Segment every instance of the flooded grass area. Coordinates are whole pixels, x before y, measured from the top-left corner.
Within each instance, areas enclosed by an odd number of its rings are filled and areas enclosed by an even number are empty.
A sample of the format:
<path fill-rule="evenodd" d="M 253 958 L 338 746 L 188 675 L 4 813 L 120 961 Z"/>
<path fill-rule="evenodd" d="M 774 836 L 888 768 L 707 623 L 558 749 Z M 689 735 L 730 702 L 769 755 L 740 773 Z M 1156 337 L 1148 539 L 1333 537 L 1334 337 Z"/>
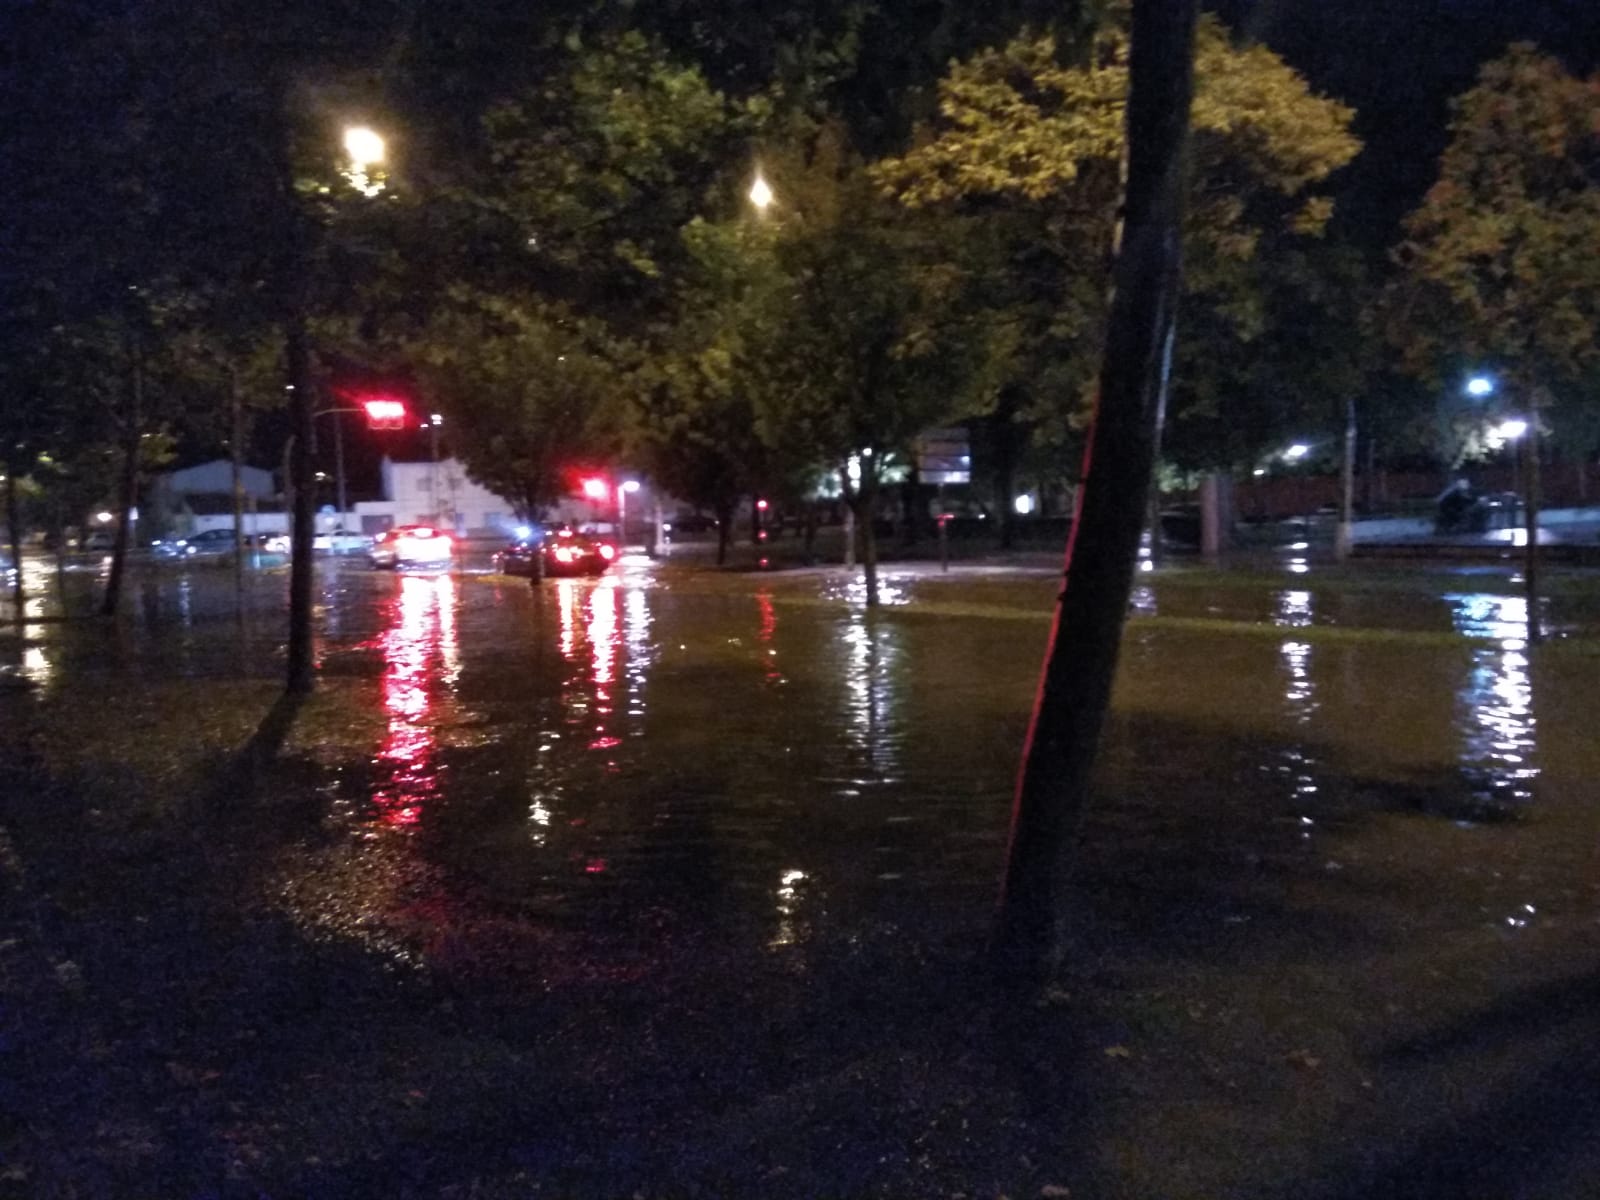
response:
<path fill-rule="evenodd" d="M 1170 566 L 1140 574 L 1091 815 L 1072 878 L 1067 963 L 1054 989 L 1018 996 L 976 968 L 1003 858 L 1012 780 L 1044 649 L 1055 576 L 1000 567 L 888 567 L 879 611 L 838 570 L 720 573 L 637 562 L 594 582 L 327 571 L 318 585 L 321 691 L 302 707 L 277 704 L 279 576 L 254 580 L 241 618 L 228 579 L 197 573 L 150 576 L 119 625 L 45 621 L 0 632 L 0 824 L 6 919 L 0 951 L 0 1196 L 1028 1196 L 1119 1197 L 1582 1197 L 1596 1163 L 1594 950 L 1600 883 L 1600 747 L 1587 706 L 1600 631 L 1600 579 L 1557 574 L 1546 600 L 1550 643 L 1529 648 L 1517 580 L 1504 573 Z"/>

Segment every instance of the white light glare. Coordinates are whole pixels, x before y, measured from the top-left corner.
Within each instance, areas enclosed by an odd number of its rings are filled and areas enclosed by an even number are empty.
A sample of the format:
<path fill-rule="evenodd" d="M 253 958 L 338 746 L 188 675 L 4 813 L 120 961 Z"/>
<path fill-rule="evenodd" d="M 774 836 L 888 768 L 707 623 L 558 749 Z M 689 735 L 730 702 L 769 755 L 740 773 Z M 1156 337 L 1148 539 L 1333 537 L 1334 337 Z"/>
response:
<path fill-rule="evenodd" d="M 1527 432 L 1528 424 L 1525 420 L 1517 419 L 1511 419 L 1503 422 L 1493 431 L 1493 436 L 1507 441 L 1519 439 Z"/>
<path fill-rule="evenodd" d="M 1471 396 L 1480 398 L 1490 395 L 1494 390 L 1494 382 L 1485 376 L 1475 376 L 1469 380 L 1466 386 L 1467 393 Z"/>
<path fill-rule="evenodd" d="M 1023 494 L 1015 497 L 1014 502 L 1014 510 L 1021 515 L 1028 515 L 1032 513 L 1034 509 L 1034 500 L 1031 494 Z"/>
<path fill-rule="evenodd" d="M 1286 461 L 1296 461 L 1306 456 L 1309 452 L 1310 447 L 1306 444 L 1302 443 L 1297 443 L 1289 446 L 1284 452 L 1283 456 Z"/>
<path fill-rule="evenodd" d="M 774 194 L 762 175 L 758 173 L 748 193 L 749 200 L 757 209 L 764 210 L 770 206 L 774 199 Z"/>
<path fill-rule="evenodd" d="M 383 137 L 370 128 L 362 126 L 346 128 L 344 135 L 344 145 L 353 166 L 359 170 L 369 166 L 383 163 L 385 155 L 385 143 Z"/>

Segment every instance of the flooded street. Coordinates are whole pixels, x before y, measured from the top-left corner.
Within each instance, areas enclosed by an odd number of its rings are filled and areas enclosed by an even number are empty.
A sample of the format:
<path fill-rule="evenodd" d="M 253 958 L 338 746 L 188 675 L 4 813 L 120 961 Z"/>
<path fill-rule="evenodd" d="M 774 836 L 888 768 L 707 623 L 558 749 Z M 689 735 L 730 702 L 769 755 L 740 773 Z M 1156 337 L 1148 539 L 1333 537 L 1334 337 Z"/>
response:
<path fill-rule="evenodd" d="M 1011 786 L 1047 633 L 1052 574 L 1041 571 L 888 569 L 883 608 L 869 613 L 838 571 L 717 575 L 632 559 L 599 580 L 511 581 L 489 576 L 325 570 L 319 585 L 321 693 L 285 745 L 313 802 L 238 877 L 248 903 L 328 953 L 354 953 L 501 1003 L 600 987 L 611 1005 L 637 987 L 699 1016 L 612 1015 L 636 1070 L 671 1072 L 734 1004 L 757 1003 L 788 1043 L 779 1076 L 831 1037 L 817 1022 L 867 972 L 969 960 L 981 945 L 1003 857 Z M 1595 587 L 1580 577 L 1557 579 L 1549 605 L 1550 644 L 1529 649 L 1514 580 L 1472 572 L 1398 577 L 1292 568 L 1221 574 L 1182 566 L 1140 576 L 1091 820 L 1074 877 L 1071 972 L 1087 995 L 1074 1027 L 1097 1071 L 1128 1057 L 1103 1120 L 1148 1130 L 1139 1154 L 1078 1177 L 1076 1194 L 1135 1195 L 1277 1194 L 1364 1136 L 1429 1135 L 1428 1089 L 1447 1086 L 1450 1063 L 1384 1067 L 1394 1039 L 1409 1045 L 1518 992 L 1591 970 L 1600 877 L 1600 745 L 1587 704 L 1600 650 Z M 0 641 L 10 725 L 71 726 L 85 756 L 224 752 L 259 721 L 279 668 L 273 576 L 255 580 L 244 621 L 223 572 L 147 573 L 116 633 L 42 622 Z M 1259 1105 L 1287 1106 L 1294 1148 L 1265 1170 L 1226 1142 L 1248 1128 Z M 1498 1046 L 1469 1066 L 1478 1082 L 1511 1087 L 1570 1052 L 1515 1055 Z M 1334 1173 L 1376 1183 L 1389 1161 L 1374 1148 Z M 1219 1143 L 1173 1175 L 1178 1133 Z M 834 1183 L 865 1188 L 880 1168 L 851 1161 Z M 716 1088 L 755 1104 L 749 1084 L 718 1075 Z M 1023 1117 L 1002 1106 L 998 1120 L 1012 1139 Z M 672 1179 L 697 1175 L 650 1159 Z"/>

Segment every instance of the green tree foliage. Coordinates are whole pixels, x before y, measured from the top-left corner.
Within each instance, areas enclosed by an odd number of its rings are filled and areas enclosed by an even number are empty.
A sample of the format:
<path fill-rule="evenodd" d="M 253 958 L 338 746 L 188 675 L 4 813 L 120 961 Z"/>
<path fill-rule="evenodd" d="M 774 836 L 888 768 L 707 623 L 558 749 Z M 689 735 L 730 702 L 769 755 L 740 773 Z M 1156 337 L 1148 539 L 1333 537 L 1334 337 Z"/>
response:
<path fill-rule="evenodd" d="M 476 203 L 500 218 L 496 229 L 506 264 L 543 295 L 637 334 L 672 305 L 674 278 L 688 266 L 680 231 L 702 212 L 733 203 L 726 164 L 739 161 L 761 103 L 735 103 L 710 87 L 698 69 L 673 62 L 641 34 L 625 34 L 606 44 L 579 49 L 562 70 L 529 91 L 490 110 L 484 123 L 494 169 L 480 183 Z"/>
<path fill-rule="evenodd" d="M 580 471 L 601 466 L 617 448 L 621 418 L 618 411 L 621 382 L 616 364 L 621 355 L 600 326 L 559 306 L 529 299 L 516 302 L 481 294 L 463 294 L 453 306 L 437 314 L 415 351 L 418 384 L 444 417 L 451 445 L 474 480 L 517 505 L 524 516 L 535 519 L 574 486 Z"/>
<path fill-rule="evenodd" d="M 1395 252 L 1402 274 L 1388 297 L 1388 327 L 1409 371 L 1442 387 L 1447 409 L 1459 409 L 1459 385 L 1469 371 L 1490 371 L 1509 404 L 1557 405 L 1551 428 L 1583 439 L 1585 452 L 1595 449 L 1592 386 L 1600 365 L 1600 257 L 1587 249 L 1600 244 L 1600 76 L 1582 81 L 1531 45 L 1519 44 L 1483 68 L 1476 86 L 1457 99 L 1437 181 L 1405 223 L 1406 238 Z M 1446 411 L 1440 428 L 1450 430 L 1448 451 L 1473 454 L 1472 417 Z"/>
<path fill-rule="evenodd" d="M 953 66 L 941 86 L 940 117 L 918 146 L 875 169 L 881 186 L 907 208 L 946 207 L 980 216 L 989 230 L 969 243 L 974 302 L 986 310 L 1008 359 L 1004 382 L 1031 395 L 1016 416 L 1059 433 L 1082 414 L 1104 322 L 1106 290 L 1116 223 L 1127 77 L 1127 36 L 1111 27 L 1099 33 L 1087 53 L 1064 62 L 1053 38 L 1026 36 Z M 1289 290 L 1304 290 L 1310 275 L 1303 258 L 1331 214 L 1331 202 L 1315 188 L 1358 152 L 1348 107 L 1310 92 L 1304 80 L 1265 47 L 1235 47 L 1220 23 L 1204 19 L 1198 36 L 1185 236 L 1186 313 L 1181 319 L 1176 400 L 1180 444 L 1183 410 L 1227 413 L 1233 393 L 1251 386 L 1250 370 Z M 1235 462 L 1246 450 L 1232 444 L 1199 448 L 1197 456 Z"/>
<path fill-rule="evenodd" d="M 876 603 L 873 517 L 884 465 L 925 429 L 959 418 L 978 407 L 992 385 L 985 335 L 959 302 L 961 278 L 943 253 L 954 221 L 937 212 L 907 213 L 881 196 L 861 166 L 839 147 L 842 140 L 826 129 L 794 167 L 776 170 L 772 263 L 776 284 L 764 290 L 764 302 L 750 307 L 749 361 L 756 380 L 758 424 L 768 445 L 787 447 L 838 473 L 844 495 L 861 519 L 869 603 Z M 853 457 L 860 463 L 858 488 L 845 467 Z"/>

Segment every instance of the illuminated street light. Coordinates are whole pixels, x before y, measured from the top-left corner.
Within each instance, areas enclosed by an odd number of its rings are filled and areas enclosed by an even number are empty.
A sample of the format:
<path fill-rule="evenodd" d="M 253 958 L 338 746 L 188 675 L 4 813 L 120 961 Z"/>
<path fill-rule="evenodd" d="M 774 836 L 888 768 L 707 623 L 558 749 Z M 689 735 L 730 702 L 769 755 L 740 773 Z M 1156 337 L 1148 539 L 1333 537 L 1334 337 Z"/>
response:
<path fill-rule="evenodd" d="M 101 524 L 108 524 L 114 519 L 114 515 L 109 511 L 101 511 L 96 514 L 95 520 Z"/>
<path fill-rule="evenodd" d="M 1485 398 L 1494 392 L 1495 388 L 1493 380 L 1486 376 L 1473 376 L 1467 383 L 1465 389 L 1467 394 L 1475 398 Z"/>
<path fill-rule="evenodd" d="M 385 142 L 381 135 L 368 127 L 362 126 L 347 127 L 344 134 L 344 145 L 353 166 L 359 169 L 363 169 L 369 166 L 383 164 L 385 156 Z"/>
<path fill-rule="evenodd" d="M 1284 451 L 1283 456 L 1285 460 L 1290 462 L 1297 461 L 1305 457 L 1309 452 L 1310 446 L 1303 443 L 1297 443 L 1290 446 Z"/>
<path fill-rule="evenodd" d="M 762 175 L 758 172 L 748 194 L 749 201 L 759 210 L 764 211 L 774 202 L 774 193 Z"/>
<path fill-rule="evenodd" d="M 1527 420 L 1517 419 L 1509 419 L 1501 423 L 1493 432 L 1493 435 L 1498 437 L 1504 441 L 1513 441 L 1524 436 L 1528 430 L 1529 426 Z"/>
<path fill-rule="evenodd" d="M 385 186 L 381 173 L 372 169 L 381 167 L 385 160 L 386 148 L 384 138 L 367 126 L 351 126 L 344 130 L 344 147 L 349 157 L 349 167 L 345 173 L 352 186 L 368 197 L 377 195 Z"/>

